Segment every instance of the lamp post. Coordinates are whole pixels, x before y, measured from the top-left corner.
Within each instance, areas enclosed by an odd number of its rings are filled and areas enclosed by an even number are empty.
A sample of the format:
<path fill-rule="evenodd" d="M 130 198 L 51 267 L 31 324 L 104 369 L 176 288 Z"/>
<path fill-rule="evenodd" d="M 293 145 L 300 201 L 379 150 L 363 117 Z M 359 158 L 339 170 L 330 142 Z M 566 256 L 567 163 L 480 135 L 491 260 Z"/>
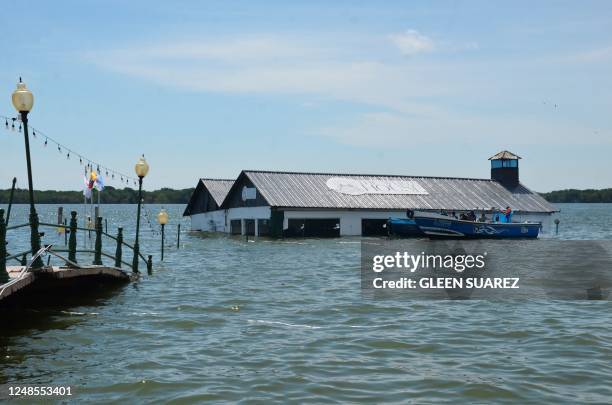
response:
<path fill-rule="evenodd" d="M 168 214 L 165 209 L 162 208 L 160 212 L 157 215 L 157 220 L 158 222 L 161 226 L 161 260 L 163 261 L 164 257 L 164 253 L 165 225 L 167 224 L 168 220 Z"/>
<path fill-rule="evenodd" d="M 135 165 L 135 172 L 139 179 L 138 203 L 137 212 L 136 234 L 134 246 L 134 255 L 132 265 L 133 272 L 138 273 L 139 251 L 139 232 L 141 211 L 142 195 L 142 187 L 143 179 L 147 174 L 149 170 L 149 166 L 146 161 L 143 155 Z"/>
<path fill-rule="evenodd" d="M 19 113 L 24 129 L 24 134 L 29 192 L 30 216 L 29 214 L 31 233 L 31 245 L 32 255 L 34 255 L 40 250 L 41 246 L 40 236 L 38 228 L 39 224 L 38 216 L 35 209 L 33 193 L 33 186 L 31 162 L 29 142 L 28 123 L 28 114 L 32 109 L 34 100 L 32 92 L 28 90 L 25 84 L 20 78 L 16 89 L 12 95 L 12 104 Z M 32 264 L 32 268 L 39 268 L 43 267 L 43 263 L 41 257 L 37 257 Z"/>

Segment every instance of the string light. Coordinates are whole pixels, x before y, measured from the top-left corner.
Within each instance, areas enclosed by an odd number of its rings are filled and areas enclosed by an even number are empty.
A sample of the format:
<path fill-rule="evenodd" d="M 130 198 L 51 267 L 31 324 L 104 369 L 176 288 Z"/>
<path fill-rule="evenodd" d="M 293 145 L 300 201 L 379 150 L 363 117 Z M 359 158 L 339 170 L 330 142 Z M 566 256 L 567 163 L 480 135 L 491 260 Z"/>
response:
<path fill-rule="evenodd" d="M 87 162 L 86 168 L 89 170 L 93 170 L 93 166 L 97 168 L 98 174 L 103 172 L 113 180 L 117 178 L 129 186 L 131 181 L 133 181 L 134 185 L 137 185 L 137 179 L 126 175 L 121 172 L 102 165 L 89 159 L 81 154 L 62 144 L 39 129 L 30 126 L 33 138 L 37 138 L 37 135 L 41 135 L 41 138 L 44 138 L 43 146 L 47 147 L 50 141 L 56 146 L 59 153 L 66 153 L 67 160 L 71 160 L 70 155 L 74 155 L 79 156 L 79 164 L 82 165 Z M 22 131 L 22 122 L 17 118 L 0 115 L 0 119 L 5 119 L 5 129 L 13 131 Z M 20 121 L 18 127 L 16 125 L 16 121 Z M 9 127 L 9 121 L 11 124 Z"/>

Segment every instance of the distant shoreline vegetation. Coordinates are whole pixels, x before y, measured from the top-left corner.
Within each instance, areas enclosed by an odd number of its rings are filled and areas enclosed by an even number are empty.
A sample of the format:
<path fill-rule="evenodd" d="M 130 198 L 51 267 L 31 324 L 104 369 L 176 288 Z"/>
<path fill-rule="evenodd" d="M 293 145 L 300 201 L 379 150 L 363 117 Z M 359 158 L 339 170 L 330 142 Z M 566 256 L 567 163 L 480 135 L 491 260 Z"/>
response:
<path fill-rule="evenodd" d="M 546 200 L 552 203 L 612 203 L 612 188 L 598 190 L 592 189 L 581 190 L 575 189 L 558 190 L 546 193 L 540 193 Z M 195 188 L 179 189 L 163 188 L 158 190 L 143 192 L 144 202 L 151 204 L 187 204 Z M 35 191 L 35 197 L 36 203 L 47 204 L 76 204 L 84 202 L 82 191 L 65 191 L 45 190 L 43 191 Z M 136 204 L 138 191 L 130 188 L 117 189 L 108 185 L 101 194 L 101 204 Z M 28 203 L 28 193 L 26 189 L 16 189 L 13 203 L 18 204 Z M 10 189 L 0 190 L 0 204 L 8 204 L 10 195 Z M 97 200 L 97 196 L 94 191 L 94 200 Z"/>
<path fill-rule="evenodd" d="M 186 204 L 194 190 L 194 188 L 176 190 L 168 188 L 163 188 L 159 190 L 149 191 L 143 191 L 143 198 L 145 203 L 154 204 Z M 78 204 L 83 202 L 83 191 L 63 191 L 47 190 L 41 191 L 35 190 L 34 195 L 36 203 L 45 204 Z M 117 189 L 111 186 L 106 186 L 102 192 L 100 200 L 102 204 L 135 204 L 138 200 L 138 191 L 130 188 Z M 30 203 L 29 202 L 27 189 L 15 189 L 13 203 L 18 204 Z M 0 190 L 0 204 L 8 204 L 10 196 L 10 189 Z M 94 202 L 97 202 L 97 193 L 94 189 Z"/>
<path fill-rule="evenodd" d="M 598 190 L 594 189 L 579 190 L 577 189 L 569 189 L 554 191 L 546 193 L 540 193 L 546 200 L 552 203 L 612 203 L 612 188 Z"/>

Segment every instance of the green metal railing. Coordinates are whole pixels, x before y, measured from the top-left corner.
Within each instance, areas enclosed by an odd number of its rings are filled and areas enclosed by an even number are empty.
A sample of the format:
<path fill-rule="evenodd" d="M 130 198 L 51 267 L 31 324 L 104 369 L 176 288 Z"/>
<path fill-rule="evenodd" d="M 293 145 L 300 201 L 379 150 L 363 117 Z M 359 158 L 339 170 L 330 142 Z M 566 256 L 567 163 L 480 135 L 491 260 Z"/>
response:
<path fill-rule="evenodd" d="M 84 253 L 93 254 L 94 258 L 92 264 L 97 265 L 102 265 L 102 256 L 114 260 L 114 266 L 120 268 L 125 265 L 135 273 L 139 272 L 131 264 L 123 259 L 123 247 L 126 247 L 134 252 L 134 246 L 124 241 L 123 236 L 123 229 L 119 228 L 116 236 L 111 235 L 104 231 L 102 226 L 103 220 L 102 216 L 97 218 L 93 231 L 95 235 L 94 249 L 77 249 L 77 231 L 92 232 L 92 229 L 77 226 L 77 211 L 72 211 L 69 225 L 65 224 L 39 223 L 40 227 L 62 228 L 69 236 L 64 239 L 67 244 L 67 248 L 53 248 L 53 252 L 63 252 L 68 253 L 68 260 L 77 264 L 77 253 Z M 30 226 L 29 223 L 14 225 L 7 227 L 4 220 L 4 210 L 0 208 L 0 285 L 8 279 L 8 274 L 6 271 L 6 262 L 9 260 L 17 260 L 22 266 L 26 255 L 32 254 L 31 250 L 26 251 L 15 254 L 9 254 L 6 250 L 6 235 L 8 230 L 12 230 Z M 114 255 L 103 251 L 102 249 L 104 236 L 105 237 L 114 241 L 115 247 L 115 251 Z M 146 264 L 148 273 L 151 274 L 152 270 L 152 256 L 145 257 L 142 253 L 138 252 L 138 257 Z"/>

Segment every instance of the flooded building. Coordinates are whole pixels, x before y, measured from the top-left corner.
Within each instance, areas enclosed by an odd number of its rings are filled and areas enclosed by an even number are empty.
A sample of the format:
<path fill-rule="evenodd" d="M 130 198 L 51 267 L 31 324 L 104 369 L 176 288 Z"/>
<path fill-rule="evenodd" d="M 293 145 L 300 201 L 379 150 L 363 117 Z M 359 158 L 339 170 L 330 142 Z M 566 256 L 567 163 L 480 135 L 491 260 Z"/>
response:
<path fill-rule="evenodd" d="M 225 211 L 220 209 L 222 203 L 234 183 L 234 180 L 222 179 L 212 179 L 204 178 L 199 180 L 184 212 L 182 216 L 190 216 L 192 230 L 226 232 L 226 220 Z"/>
<path fill-rule="evenodd" d="M 292 172 L 247 170 L 242 171 L 226 193 L 225 197 L 215 210 L 219 223 L 221 214 L 225 217 L 225 225 L 222 231 L 234 234 L 269 236 L 301 236 L 386 235 L 385 221 L 390 217 L 406 218 L 406 210 L 462 212 L 474 210 L 479 213 L 483 211 L 490 215 L 508 206 L 514 210 L 514 221 L 539 221 L 543 223 L 543 232 L 550 231 L 552 224 L 552 214 L 559 211 L 538 194 L 519 183 L 519 156 L 504 150 L 491 157 L 491 176 L 487 179 L 448 177 Z M 188 212 L 189 205 L 185 215 L 192 215 L 193 229 L 203 229 L 201 220 Z M 192 201 L 198 201 L 204 198 L 196 194 L 205 194 L 208 187 L 204 184 L 192 197 Z"/>

